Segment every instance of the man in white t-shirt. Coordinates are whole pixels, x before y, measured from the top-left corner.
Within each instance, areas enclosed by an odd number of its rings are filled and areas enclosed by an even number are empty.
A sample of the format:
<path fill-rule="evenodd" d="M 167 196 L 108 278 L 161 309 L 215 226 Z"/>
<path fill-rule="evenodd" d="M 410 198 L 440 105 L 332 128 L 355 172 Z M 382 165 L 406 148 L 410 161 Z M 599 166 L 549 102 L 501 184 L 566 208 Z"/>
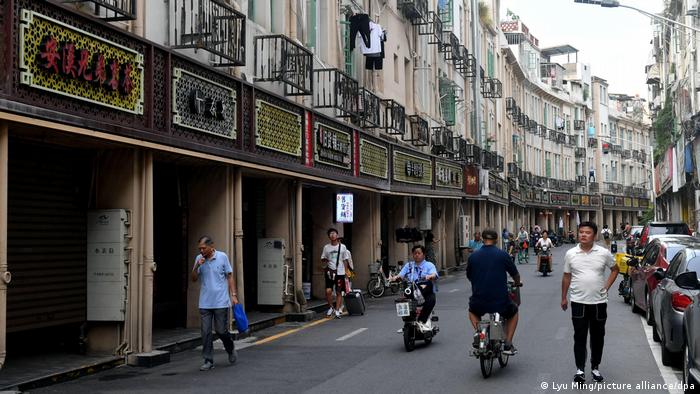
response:
<path fill-rule="evenodd" d="M 587 334 L 590 329 L 591 339 L 590 338 L 592 378 L 597 382 L 605 380 L 598 369 L 602 358 L 607 310 L 608 291 L 615 281 L 619 270 L 609 250 L 595 244 L 598 229 L 596 224 L 592 222 L 582 222 L 578 227 L 580 243 L 566 253 L 565 258 L 562 282 L 561 308 L 566 311 L 568 305 L 567 298 L 568 293 L 571 302 L 572 318 L 574 329 L 574 351 L 577 370 L 573 381 L 580 383 L 585 382 L 585 365 L 587 349 Z M 606 268 L 610 269 L 609 277 L 605 277 Z"/>
<path fill-rule="evenodd" d="M 329 306 L 327 314 L 330 318 L 334 313 L 336 318 L 340 318 L 342 314 L 340 310 L 342 303 L 342 292 L 346 290 L 345 287 L 346 269 L 350 268 L 350 254 L 345 245 L 340 243 L 337 230 L 332 228 L 327 231 L 330 242 L 324 246 L 321 256 L 321 260 L 324 266 L 325 286 L 326 299 Z M 334 306 L 332 294 L 334 288 L 336 292 L 336 299 Z"/>

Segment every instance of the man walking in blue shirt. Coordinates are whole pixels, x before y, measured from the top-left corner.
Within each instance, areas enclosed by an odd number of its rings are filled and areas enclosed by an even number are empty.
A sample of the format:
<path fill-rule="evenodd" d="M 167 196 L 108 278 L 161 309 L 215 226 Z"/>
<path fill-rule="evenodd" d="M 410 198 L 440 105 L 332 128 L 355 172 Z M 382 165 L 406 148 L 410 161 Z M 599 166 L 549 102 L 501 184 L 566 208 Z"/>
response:
<path fill-rule="evenodd" d="M 521 284 L 518 270 L 510 256 L 496 246 L 498 236 L 495 230 L 487 229 L 482 232 L 484 246 L 469 256 L 466 275 L 472 286 L 472 295 L 469 302 L 469 318 L 476 331 L 482 315 L 489 313 L 498 313 L 506 319 L 505 330 L 506 339 L 503 354 L 514 355 L 518 352 L 512 344 L 512 340 L 518 323 L 518 307 L 510 298 L 507 285 L 507 273 L 513 278 L 516 286 Z"/>
<path fill-rule="evenodd" d="M 418 328 L 423 332 L 427 332 L 433 330 L 429 319 L 430 315 L 436 303 L 435 290 L 434 281 L 439 277 L 435 265 L 431 262 L 425 260 L 425 247 L 421 245 L 415 245 L 412 249 L 414 261 L 405 264 L 399 274 L 395 276 L 391 276 L 388 280 L 393 281 L 403 278 L 409 281 L 416 282 L 424 298 L 424 303 L 417 320 Z"/>
<path fill-rule="evenodd" d="M 203 344 L 203 352 L 204 364 L 200 367 L 201 371 L 211 370 L 214 366 L 213 355 L 213 341 L 212 326 L 222 341 L 227 352 L 230 364 L 235 364 L 237 357 L 233 340 L 228 330 L 228 313 L 231 305 L 238 303 L 236 288 L 232 273 L 232 267 L 227 255 L 223 252 L 217 251 L 211 238 L 207 236 L 202 236 L 197 244 L 200 254 L 196 257 L 191 276 L 193 282 L 201 281 L 199 304 L 199 308 L 201 319 L 201 332 Z"/>

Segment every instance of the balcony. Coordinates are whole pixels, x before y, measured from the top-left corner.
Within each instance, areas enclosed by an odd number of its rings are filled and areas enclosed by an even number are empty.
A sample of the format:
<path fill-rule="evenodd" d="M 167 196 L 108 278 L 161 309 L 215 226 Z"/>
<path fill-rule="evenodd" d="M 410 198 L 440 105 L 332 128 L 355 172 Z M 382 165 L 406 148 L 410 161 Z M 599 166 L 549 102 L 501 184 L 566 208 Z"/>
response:
<path fill-rule="evenodd" d="M 623 192 L 623 188 L 621 184 L 612 182 L 606 182 L 605 184 L 606 188 L 606 192 L 614 194 L 622 194 Z"/>
<path fill-rule="evenodd" d="M 585 128 L 585 121 L 583 120 L 575 120 L 574 123 L 574 130 L 584 130 Z"/>
<path fill-rule="evenodd" d="M 514 112 L 516 106 L 516 102 L 514 98 L 512 97 L 507 97 L 506 100 L 506 114 L 512 116 Z"/>
<path fill-rule="evenodd" d="M 533 176 L 531 172 L 527 171 L 524 174 L 524 183 L 527 185 L 532 185 L 534 184 L 533 180 Z"/>
<path fill-rule="evenodd" d="M 382 127 L 387 134 L 392 135 L 404 135 L 406 131 L 405 119 L 405 108 L 394 100 L 389 99 L 380 101 L 380 106 L 384 108 L 384 115 L 382 125 Z"/>
<path fill-rule="evenodd" d="M 460 43 L 458 37 L 452 32 L 447 31 L 443 33 L 441 51 L 444 55 L 445 61 L 451 61 L 454 63 L 458 62 L 461 54 L 459 49 Z"/>
<path fill-rule="evenodd" d="M 360 119 L 362 126 L 367 129 L 371 129 L 381 127 L 381 119 L 380 98 L 369 90 L 365 88 L 360 88 L 361 98 L 359 112 Z"/>
<path fill-rule="evenodd" d="M 466 162 L 467 160 L 468 148 L 468 144 L 466 140 L 461 136 L 453 138 L 454 156 L 454 160 L 459 161 Z"/>
<path fill-rule="evenodd" d="M 598 193 L 599 191 L 599 183 L 597 182 L 590 182 L 588 185 L 588 189 L 589 193 Z"/>
<path fill-rule="evenodd" d="M 284 94 L 288 96 L 296 96 L 311 95 L 313 91 L 313 53 L 306 48 L 296 43 L 284 35 L 266 35 L 255 37 L 255 57 L 254 82 L 280 82 L 284 84 Z"/>
<path fill-rule="evenodd" d="M 517 163 L 511 162 L 510 161 L 507 165 L 508 173 L 508 178 L 509 178 L 513 179 L 518 178 L 518 168 Z"/>
<path fill-rule="evenodd" d="M 439 49 L 442 47 L 443 37 L 443 23 L 438 13 L 432 11 L 428 11 L 427 17 L 423 19 L 423 23 L 417 23 L 419 35 L 428 36 L 428 44 L 437 44 Z"/>
<path fill-rule="evenodd" d="M 480 147 L 476 145 L 472 144 L 465 144 L 464 161 L 465 159 L 466 164 L 471 165 L 482 165 L 482 151 Z"/>
<path fill-rule="evenodd" d="M 585 175 L 581 175 L 576 177 L 576 182 L 575 180 L 576 186 L 585 186 L 587 182 L 587 178 Z"/>
<path fill-rule="evenodd" d="M 453 132 L 449 128 L 443 127 L 432 127 L 432 143 L 431 152 L 436 155 L 447 156 L 451 156 L 454 152 L 454 139 Z"/>
<path fill-rule="evenodd" d="M 536 128 L 535 130 L 536 134 L 542 136 L 546 136 L 547 134 L 547 128 L 545 125 L 539 124 Z"/>
<path fill-rule="evenodd" d="M 621 151 L 621 157 L 623 160 L 627 159 L 631 159 L 632 155 L 632 153 L 630 150 L 626 149 Z"/>
<path fill-rule="evenodd" d="M 218 67 L 245 66 L 245 48 L 246 16 L 239 12 L 222 0 L 199 0 L 195 2 L 184 0 L 174 0 L 174 16 L 173 20 L 175 25 L 174 38 L 175 42 L 172 48 L 177 49 L 186 49 L 203 50 L 213 54 L 213 65 Z M 127 1 L 112 0 L 110 1 L 93 1 L 94 3 L 113 4 L 119 4 L 134 3 Z M 311 68 L 308 68 L 308 80 L 310 81 Z M 311 66 L 309 57 L 309 67 Z"/>
<path fill-rule="evenodd" d="M 518 126 L 523 127 L 521 128 L 529 129 L 529 122 L 530 122 L 529 118 L 526 114 L 521 112 L 518 122 Z"/>
<path fill-rule="evenodd" d="M 497 163 L 496 155 L 495 154 L 491 152 L 486 150 L 482 150 L 482 158 L 481 167 L 484 169 L 496 169 Z"/>
<path fill-rule="evenodd" d="M 502 173 L 504 170 L 505 164 L 504 157 L 500 155 L 496 154 L 496 170 L 500 173 Z"/>
<path fill-rule="evenodd" d="M 94 9 L 93 16 L 108 22 L 134 20 L 136 19 L 136 13 L 135 0 L 61 0 L 62 3 L 92 3 Z M 176 1 L 176 9 L 177 7 L 177 0 Z"/>
<path fill-rule="evenodd" d="M 461 74 L 463 78 L 474 78 L 476 75 L 476 58 L 471 54 L 469 52 L 465 46 L 459 44 L 457 56 L 453 59 L 456 70 Z"/>
<path fill-rule="evenodd" d="M 519 122 L 521 114 L 522 113 L 520 107 L 516 105 L 513 110 L 512 115 L 512 121 L 515 125 L 516 124 Z"/>
<path fill-rule="evenodd" d="M 582 147 L 579 147 L 575 148 L 575 157 L 580 158 L 585 158 L 586 156 L 586 149 Z"/>
<path fill-rule="evenodd" d="M 456 119 L 456 102 L 462 100 L 463 90 L 451 80 L 446 78 L 440 77 L 439 82 L 440 108 L 441 114 L 444 121 L 447 126 L 451 126 L 455 125 Z"/>
<path fill-rule="evenodd" d="M 557 141 L 557 134 L 556 130 L 550 129 L 548 129 L 547 132 L 548 135 L 547 138 L 552 141 Z"/>
<path fill-rule="evenodd" d="M 593 148 L 597 148 L 598 146 L 598 142 L 597 138 L 591 137 L 589 137 L 588 140 L 588 147 Z"/>
<path fill-rule="evenodd" d="M 558 132 L 557 130 L 556 135 L 556 142 L 559 144 L 565 144 L 567 141 L 567 135 L 562 132 Z"/>
<path fill-rule="evenodd" d="M 481 91 L 482 97 L 487 98 L 502 98 L 502 82 L 495 78 L 483 78 L 481 82 Z"/>
<path fill-rule="evenodd" d="M 410 115 L 408 118 L 409 122 L 410 132 L 408 138 L 404 135 L 403 141 L 410 142 L 415 146 L 426 146 L 430 145 L 430 131 L 428 121 L 424 119 L 418 115 Z"/>
<path fill-rule="evenodd" d="M 616 144 L 612 144 L 611 147 L 611 153 L 613 154 L 620 155 L 622 151 L 622 149 L 621 145 Z"/>
<path fill-rule="evenodd" d="M 540 77 L 543 82 L 556 89 L 561 90 L 563 89 L 563 79 L 565 71 L 564 67 L 556 63 L 541 63 L 540 68 Z"/>
<path fill-rule="evenodd" d="M 314 78 L 313 83 L 315 87 L 314 92 L 314 107 L 334 109 L 337 117 L 357 117 L 359 114 L 359 104 L 360 90 L 358 82 L 344 72 L 337 69 L 333 68 L 329 69 L 314 70 L 313 74 Z"/>
<path fill-rule="evenodd" d="M 420 25 L 424 19 L 427 19 L 428 9 L 428 0 L 398 0 L 397 4 L 397 8 L 402 12 L 407 19 L 411 21 L 413 25 Z"/>

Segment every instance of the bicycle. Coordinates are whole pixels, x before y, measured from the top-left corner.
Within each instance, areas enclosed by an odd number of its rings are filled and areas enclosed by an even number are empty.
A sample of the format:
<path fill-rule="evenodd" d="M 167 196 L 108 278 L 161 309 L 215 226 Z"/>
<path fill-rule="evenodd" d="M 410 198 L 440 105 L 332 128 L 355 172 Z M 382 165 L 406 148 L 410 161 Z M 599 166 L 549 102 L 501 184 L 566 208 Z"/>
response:
<path fill-rule="evenodd" d="M 388 277 L 383 270 L 381 261 L 377 260 L 375 263 L 369 264 L 370 279 L 367 284 L 367 291 L 370 296 L 374 298 L 379 298 L 383 296 L 387 288 L 391 289 L 392 294 L 396 294 L 399 290 L 399 285 L 395 282 L 389 282 Z M 398 272 L 395 266 L 389 266 L 389 276 L 395 276 Z"/>
<path fill-rule="evenodd" d="M 529 256 L 528 249 L 527 247 L 523 247 L 523 243 L 521 242 L 516 246 L 517 250 L 517 263 L 520 264 L 528 264 L 529 262 Z"/>

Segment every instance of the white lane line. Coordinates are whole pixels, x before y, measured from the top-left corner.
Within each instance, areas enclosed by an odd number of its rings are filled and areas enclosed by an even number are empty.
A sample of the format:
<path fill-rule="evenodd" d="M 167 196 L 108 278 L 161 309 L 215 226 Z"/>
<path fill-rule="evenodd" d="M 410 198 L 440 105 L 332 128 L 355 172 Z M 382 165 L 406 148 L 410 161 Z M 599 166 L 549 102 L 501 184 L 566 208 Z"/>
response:
<path fill-rule="evenodd" d="M 338 341 L 343 341 L 348 339 L 363 332 L 367 330 L 367 328 L 360 328 L 350 333 L 340 337 L 335 340 Z"/>
<path fill-rule="evenodd" d="M 674 388 L 669 388 L 669 394 L 683 394 L 683 390 L 676 388 L 671 385 L 677 385 L 680 380 L 673 370 L 669 367 L 663 365 L 661 361 L 661 344 L 653 341 L 652 327 L 647 324 L 645 317 L 640 316 L 640 320 L 656 363 L 665 384 L 669 387 L 674 387 Z"/>
<path fill-rule="evenodd" d="M 452 293 L 460 291 L 460 289 L 453 289 L 448 292 L 451 293 Z"/>

